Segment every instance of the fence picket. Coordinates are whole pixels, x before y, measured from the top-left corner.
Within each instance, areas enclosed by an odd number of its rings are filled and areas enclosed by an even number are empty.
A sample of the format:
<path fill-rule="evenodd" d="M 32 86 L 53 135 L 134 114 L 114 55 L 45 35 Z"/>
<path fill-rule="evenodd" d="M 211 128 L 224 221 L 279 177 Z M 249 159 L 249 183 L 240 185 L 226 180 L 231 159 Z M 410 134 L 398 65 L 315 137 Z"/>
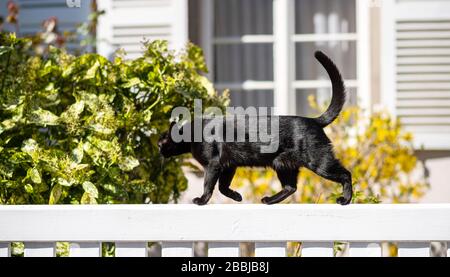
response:
<path fill-rule="evenodd" d="M 240 251 L 239 242 L 210 242 L 208 245 L 208 257 L 239 257 Z"/>
<path fill-rule="evenodd" d="M 11 255 L 11 246 L 10 248 L 11 243 L 7 242 L 0 242 L 0 257 L 10 257 Z"/>
<path fill-rule="evenodd" d="M 255 256 L 258 257 L 285 257 L 286 255 L 286 248 L 287 242 L 257 242 L 255 245 Z"/>
<path fill-rule="evenodd" d="M 162 257 L 192 257 L 193 255 L 193 243 L 191 242 L 163 242 L 162 245 Z"/>
<path fill-rule="evenodd" d="M 70 245 L 70 251 L 69 256 L 72 257 L 101 257 L 102 255 L 102 247 L 100 242 L 71 242 Z"/>
<path fill-rule="evenodd" d="M 446 242 L 433 241 L 431 242 L 430 243 L 430 257 L 446 257 L 447 251 L 447 246 Z"/>
<path fill-rule="evenodd" d="M 304 257 L 332 257 L 334 256 L 333 249 L 333 242 L 303 242 L 302 245 L 301 256 Z"/>
<path fill-rule="evenodd" d="M 349 250 L 349 256 L 352 257 L 381 257 L 382 255 L 382 251 L 380 243 L 370 242 L 352 242 L 354 243 L 350 243 Z"/>
<path fill-rule="evenodd" d="M 115 256 L 118 257 L 147 257 L 148 253 L 148 251 L 147 246 L 148 246 L 147 242 L 116 242 L 115 245 Z"/>
<path fill-rule="evenodd" d="M 401 242 L 399 243 L 398 244 L 398 257 L 429 257 L 430 255 L 430 243 L 428 242 Z"/>
<path fill-rule="evenodd" d="M 25 242 L 24 245 L 25 247 L 24 252 L 24 256 L 27 257 L 54 257 L 55 255 L 55 242 Z"/>

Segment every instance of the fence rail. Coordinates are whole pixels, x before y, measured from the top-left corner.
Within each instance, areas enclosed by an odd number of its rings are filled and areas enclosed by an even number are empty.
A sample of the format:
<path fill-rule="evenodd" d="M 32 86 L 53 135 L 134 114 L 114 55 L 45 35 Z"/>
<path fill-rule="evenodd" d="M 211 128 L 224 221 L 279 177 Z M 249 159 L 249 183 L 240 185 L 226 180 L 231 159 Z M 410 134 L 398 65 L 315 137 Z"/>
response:
<path fill-rule="evenodd" d="M 450 204 L 345 205 L 275 205 L 209 205 L 200 207 L 193 205 L 143 205 L 55 206 L 0 206 L 0 256 L 10 256 L 11 242 L 24 242 L 25 246 L 24 256 L 55 256 L 55 242 L 72 242 L 70 248 L 70 256 L 101 256 L 101 242 L 116 242 L 115 256 L 146 256 L 148 242 L 162 242 L 162 256 L 193 256 L 193 242 L 209 242 L 208 256 L 239 256 L 239 242 L 255 242 L 255 256 L 286 256 L 286 242 L 302 242 L 302 257 L 311 256 L 333 256 L 333 242 L 349 242 L 348 256 L 381 256 L 381 242 L 398 242 L 398 256 L 430 256 L 430 242 L 450 242 Z M 445 255 L 450 256 L 450 251 L 447 247 Z"/>

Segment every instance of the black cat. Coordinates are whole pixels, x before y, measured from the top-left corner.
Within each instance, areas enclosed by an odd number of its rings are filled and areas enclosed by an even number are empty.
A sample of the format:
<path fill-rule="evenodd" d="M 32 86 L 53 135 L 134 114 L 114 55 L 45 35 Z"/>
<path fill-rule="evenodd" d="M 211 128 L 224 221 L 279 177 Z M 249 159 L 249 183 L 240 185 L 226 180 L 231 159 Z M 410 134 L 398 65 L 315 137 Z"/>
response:
<path fill-rule="evenodd" d="M 332 83 L 332 99 L 329 107 L 319 118 L 308 118 L 297 116 L 270 116 L 268 122 L 275 119 L 279 122 L 278 149 L 272 153 L 260 153 L 261 142 L 248 142 L 248 131 L 245 136 L 246 142 L 221 142 L 217 141 L 209 142 L 175 142 L 171 135 L 172 128 L 179 128 L 172 123 L 170 130 L 161 137 L 158 143 L 161 153 L 165 158 L 190 152 L 197 161 L 205 167 L 204 194 L 200 197 L 193 199 L 193 203 L 200 205 L 206 204 L 211 197 L 217 181 L 219 181 L 219 189 L 222 194 L 236 201 L 242 201 L 242 196 L 237 192 L 229 188 L 237 167 L 241 166 L 258 167 L 271 167 L 275 170 L 282 185 L 283 189 L 274 195 L 262 198 L 262 202 L 266 204 L 274 204 L 282 201 L 295 192 L 297 188 L 297 178 L 301 167 L 306 167 L 320 176 L 332 181 L 341 183 L 343 187 L 343 196 L 337 199 L 337 203 L 344 205 L 350 204 L 352 197 L 352 182 L 351 173 L 342 166 L 339 160 L 335 158 L 331 142 L 322 129 L 333 122 L 341 111 L 346 99 L 346 93 L 341 74 L 334 63 L 323 53 L 317 50 L 315 57 L 327 71 Z M 186 127 L 192 127 L 194 123 L 190 123 L 174 131 L 182 131 Z"/>

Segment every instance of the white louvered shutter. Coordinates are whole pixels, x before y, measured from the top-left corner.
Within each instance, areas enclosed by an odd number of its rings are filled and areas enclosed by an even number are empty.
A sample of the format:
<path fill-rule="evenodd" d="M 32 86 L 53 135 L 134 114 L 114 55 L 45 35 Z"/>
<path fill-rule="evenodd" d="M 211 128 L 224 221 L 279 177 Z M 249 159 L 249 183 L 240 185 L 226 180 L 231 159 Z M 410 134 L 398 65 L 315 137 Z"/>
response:
<path fill-rule="evenodd" d="M 116 49 L 123 48 L 127 53 L 129 58 L 135 58 L 141 55 L 143 49 L 141 43 L 145 40 L 164 39 L 168 40 L 172 49 L 179 49 L 185 46 L 188 39 L 187 0 L 100 0 L 98 8 L 106 11 L 106 15 L 102 17 L 99 23 L 98 34 L 99 41 L 98 48 L 99 53 L 106 56 L 110 56 Z"/>
<path fill-rule="evenodd" d="M 397 0 L 395 10 L 396 78 L 395 82 L 396 90 L 396 112 L 407 129 L 413 132 L 417 149 L 423 146 L 427 149 L 450 149 L 450 1 L 420 0 Z"/>
<path fill-rule="evenodd" d="M 81 7 L 77 7 L 69 8 L 65 0 L 42 0 L 38 1 L 34 0 L 16 0 L 15 3 L 19 4 L 20 9 L 19 14 L 19 23 L 20 35 L 23 36 L 33 35 L 37 32 L 42 31 L 42 25 L 43 21 L 51 17 L 56 16 L 58 20 L 58 27 L 60 32 L 69 31 L 74 32 L 79 24 L 87 21 L 90 11 L 90 1 L 83 0 L 81 3 Z M 0 0 L 0 15 L 6 17 L 7 13 L 7 6 L 8 0 Z M 68 44 L 68 48 L 76 47 L 77 43 Z M 16 31 L 11 26 L 7 26 L 8 31 Z"/>

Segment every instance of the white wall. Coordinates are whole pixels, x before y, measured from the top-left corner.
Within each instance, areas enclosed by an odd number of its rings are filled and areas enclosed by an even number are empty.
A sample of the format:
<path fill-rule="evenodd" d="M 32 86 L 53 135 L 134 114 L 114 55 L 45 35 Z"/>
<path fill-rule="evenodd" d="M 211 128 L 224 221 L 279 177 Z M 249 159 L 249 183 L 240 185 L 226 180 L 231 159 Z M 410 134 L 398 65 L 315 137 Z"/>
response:
<path fill-rule="evenodd" d="M 424 161 L 426 173 L 430 184 L 430 189 L 421 200 L 420 202 L 425 203 L 450 203 L 450 151 L 418 151 L 418 157 Z"/>

